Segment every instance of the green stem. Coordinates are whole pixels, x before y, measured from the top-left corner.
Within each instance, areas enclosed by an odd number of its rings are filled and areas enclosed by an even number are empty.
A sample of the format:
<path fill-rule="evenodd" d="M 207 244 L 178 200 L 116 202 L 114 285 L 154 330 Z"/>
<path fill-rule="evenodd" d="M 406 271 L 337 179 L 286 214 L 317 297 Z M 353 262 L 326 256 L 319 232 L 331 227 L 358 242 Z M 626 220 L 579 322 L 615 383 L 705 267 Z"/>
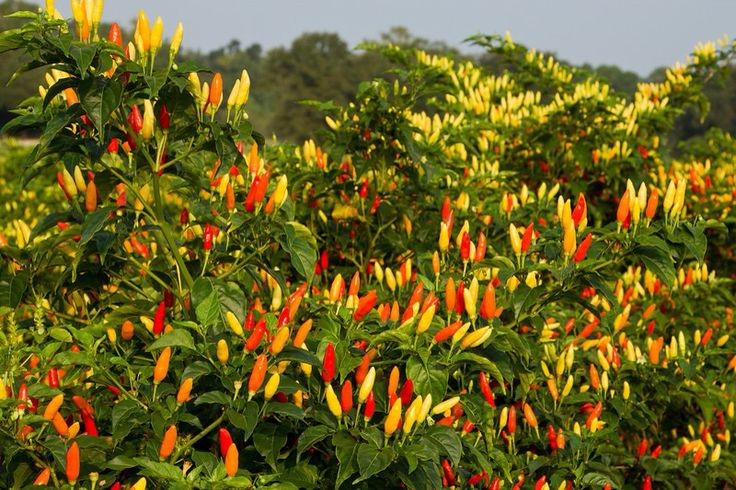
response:
<path fill-rule="evenodd" d="M 180 454 L 188 449 L 193 445 L 203 438 L 213 430 L 220 426 L 226 416 L 224 412 L 209 425 L 203 429 L 200 433 L 195 436 L 177 450 L 171 461 L 177 461 Z"/>

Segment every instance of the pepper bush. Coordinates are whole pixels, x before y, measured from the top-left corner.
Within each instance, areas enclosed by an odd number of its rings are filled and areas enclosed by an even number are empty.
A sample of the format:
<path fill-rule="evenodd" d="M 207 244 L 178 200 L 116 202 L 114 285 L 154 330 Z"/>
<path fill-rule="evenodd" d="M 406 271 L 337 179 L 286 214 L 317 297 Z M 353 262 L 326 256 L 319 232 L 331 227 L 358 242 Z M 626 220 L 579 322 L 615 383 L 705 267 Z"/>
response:
<path fill-rule="evenodd" d="M 163 22 L 140 13 L 134 39 L 125 44 L 115 23 L 106 35 L 98 32 L 103 2 L 72 1 L 74 21 L 68 24 L 50 5 L 45 12 L 18 12 L 25 25 L 0 34 L 0 49 L 23 49 L 32 59 L 27 68 L 47 68 L 47 84 L 21 106 L 6 129 L 40 129 L 41 139 L 22 161 L 22 183 L 54 196 L 37 206 L 11 207 L 0 243 L 0 350 L 0 485 L 19 488 L 32 485 L 73 488 L 416 488 L 729 488 L 736 476 L 730 429 L 734 427 L 733 255 L 728 240 L 734 225 L 734 153 L 730 136 L 714 131 L 673 154 L 665 139 L 676 118 L 687 106 L 707 107 L 700 89 L 732 59 L 734 46 L 698 45 L 687 65 L 671 67 L 662 83 L 642 84 L 631 100 L 613 91 L 602 81 L 499 36 L 474 38 L 503 62 L 504 73 L 494 76 L 472 62 L 391 46 L 373 46 L 396 64 L 392 79 L 364 82 L 350 105 L 317 104 L 327 113 L 325 131 L 300 145 L 265 145 L 246 115 L 250 81 L 246 70 L 232 89 L 200 65 L 175 62 L 184 29 L 177 25 L 168 48 L 163 50 Z"/>

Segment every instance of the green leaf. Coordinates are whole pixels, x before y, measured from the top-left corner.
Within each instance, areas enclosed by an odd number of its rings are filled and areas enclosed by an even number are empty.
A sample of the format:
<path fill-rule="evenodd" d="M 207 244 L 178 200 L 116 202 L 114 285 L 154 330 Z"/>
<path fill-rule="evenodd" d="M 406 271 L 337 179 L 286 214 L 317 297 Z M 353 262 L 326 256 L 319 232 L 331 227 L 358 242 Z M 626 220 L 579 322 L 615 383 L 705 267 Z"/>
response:
<path fill-rule="evenodd" d="M 220 306 L 217 293 L 214 289 L 201 303 L 196 306 L 195 311 L 198 321 L 205 327 L 210 327 L 216 323 L 220 316 Z"/>
<path fill-rule="evenodd" d="M 76 61 L 80 76 L 83 80 L 87 71 L 97 53 L 97 44 L 84 44 L 79 42 L 73 44 L 70 49 L 70 56 Z"/>
<path fill-rule="evenodd" d="M 462 448 L 462 442 L 457 432 L 452 428 L 440 425 L 433 425 L 427 432 L 423 439 L 434 446 L 440 453 L 449 457 L 453 464 L 458 465 L 463 453 Z"/>
<path fill-rule="evenodd" d="M 296 348 L 292 346 L 287 346 L 277 357 L 278 361 L 288 360 L 289 361 L 293 361 L 310 364 L 314 366 L 320 366 L 323 364 L 315 354 L 305 350 Z"/>
<path fill-rule="evenodd" d="M 194 401 L 194 405 L 211 404 L 226 406 L 230 406 L 232 400 L 232 396 L 220 391 L 210 391 L 197 396 Z"/>
<path fill-rule="evenodd" d="M 246 403 L 244 409 L 237 411 L 231 409 L 227 411 L 228 420 L 236 427 L 244 431 L 244 440 L 247 441 L 252 435 L 255 428 L 259 421 L 259 406 L 254 400 Z"/>
<path fill-rule="evenodd" d="M 123 85 L 116 79 L 112 79 L 102 76 L 88 78 L 80 83 L 79 88 L 79 98 L 82 106 L 87 115 L 93 122 L 99 134 L 105 135 L 104 127 L 112 114 L 118 107 L 122 101 Z"/>
<path fill-rule="evenodd" d="M 146 350 L 150 352 L 161 349 L 168 346 L 171 347 L 179 347 L 195 351 L 197 349 L 191 335 L 188 331 L 181 329 L 174 329 L 162 336 L 150 345 Z"/>
<path fill-rule="evenodd" d="M 48 333 L 50 337 L 54 339 L 62 342 L 71 343 L 73 342 L 73 338 L 70 332 L 63 328 L 57 327 L 49 329 Z"/>
<path fill-rule="evenodd" d="M 146 414 L 141 407 L 135 400 L 127 399 L 115 404 L 112 410 L 112 436 L 114 441 L 118 442 L 125 438 L 131 431 L 134 427 L 143 423 L 147 420 Z"/>
<path fill-rule="evenodd" d="M 289 221 L 284 224 L 284 235 L 276 235 L 276 239 L 285 251 L 290 254 L 291 262 L 297 272 L 311 282 L 314 272 L 314 265 L 317 258 L 317 246 L 316 241 L 310 230 L 305 226 L 300 223 L 293 221 Z"/>
<path fill-rule="evenodd" d="M 111 210 L 109 207 L 104 207 L 86 215 L 82 227 L 81 239 L 79 243 L 80 247 L 88 243 L 105 225 Z"/>
<path fill-rule="evenodd" d="M 425 364 L 424 361 L 417 356 L 413 356 L 406 362 L 406 377 L 411 379 L 414 385 L 414 391 L 423 395 L 431 393 L 433 400 L 441 400 L 446 393 L 448 380 L 448 370 L 436 367 L 430 367 L 429 363 Z"/>
<path fill-rule="evenodd" d="M 335 452 L 339 463 L 335 486 L 335 489 L 339 489 L 344 482 L 357 471 L 357 454 L 360 444 L 346 431 L 339 431 L 332 438 L 332 442 L 335 447 Z"/>
<path fill-rule="evenodd" d="M 504 380 L 501 372 L 495 363 L 485 357 L 472 353 L 464 352 L 454 356 L 452 361 L 459 363 L 468 363 L 472 364 L 480 370 L 483 371 L 487 371 L 499 384 L 502 388 L 504 385 Z"/>
<path fill-rule="evenodd" d="M 163 479 L 169 481 L 183 481 L 183 475 L 181 469 L 171 464 L 167 463 L 152 461 L 146 458 L 140 457 L 134 459 L 137 465 L 143 468 L 140 472 L 141 475 L 152 478 Z"/>
<path fill-rule="evenodd" d="M 17 272 L 16 274 L 4 274 L 0 275 L 0 306 L 4 306 L 12 308 L 16 308 L 20 303 L 28 286 L 30 272 L 26 270 Z"/>
<path fill-rule="evenodd" d="M 314 446 L 313 445 L 329 436 L 334 431 L 330 428 L 324 425 L 310 426 L 300 435 L 297 446 L 297 452 L 296 456 L 298 462 L 302 453 L 306 450 Z"/>
<path fill-rule="evenodd" d="M 632 252 L 641 259 L 647 269 L 656 275 L 670 288 L 676 279 L 676 271 L 674 265 L 674 261 L 667 251 L 657 247 L 651 246 L 637 246 Z"/>
<path fill-rule="evenodd" d="M 389 446 L 382 449 L 378 449 L 371 445 L 367 444 L 360 444 L 357 453 L 357 460 L 360 477 L 353 481 L 354 485 L 369 478 L 379 473 L 387 468 L 393 460 L 395 454 L 393 448 Z"/>
<path fill-rule="evenodd" d="M 253 434 L 253 442 L 256 449 L 266 460 L 273 470 L 277 471 L 276 461 L 279 455 L 281 448 L 283 448 L 287 441 L 287 429 L 281 426 L 269 423 L 263 423 L 258 425 L 257 429 Z"/>
<path fill-rule="evenodd" d="M 43 157 L 48 146 L 52 143 L 59 133 L 73 121 L 81 115 L 82 110 L 80 104 L 74 104 L 63 112 L 58 113 L 47 123 L 45 128 L 34 151 L 31 164 L 32 163 Z"/>

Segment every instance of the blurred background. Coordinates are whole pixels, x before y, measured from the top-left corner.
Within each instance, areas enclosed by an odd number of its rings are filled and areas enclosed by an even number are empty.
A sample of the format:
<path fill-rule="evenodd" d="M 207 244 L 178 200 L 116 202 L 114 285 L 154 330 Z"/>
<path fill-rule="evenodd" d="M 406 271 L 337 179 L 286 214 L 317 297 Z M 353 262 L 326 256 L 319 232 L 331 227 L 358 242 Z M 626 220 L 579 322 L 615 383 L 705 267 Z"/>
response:
<path fill-rule="evenodd" d="M 177 1 L 173 0 L 107 0 L 103 21 L 120 23 L 125 41 L 130 40 L 138 10 L 143 8 L 152 22 L 159 14 L 164 20 L 166 34 L 171 35 L 178 20 L 186 27 L 181 58 L 195 60 L 216 71 L 222 72 L 228 88 L 243 68 L 247 68 L 253 82 L 248 112 L 256 128 L 268 137 L 297 141 L 311 134 L 322 124 L 322 116 L 314 109 L 299 103 L 303 100 L 331 100 L 340 104 L 349 101 L 359 82 L 384 75 L 391 66 L 379 55 L 355 48 L 362 42 L 393 43 L 470 58 L 495 71 L 498 62 L 464 39 L 474 34 L 510 33 L 516 42 L 553 54 L 565 62 L 597 73 L 619 91 L 631 94 L 639 81 L 660 80 L 664 67 L 685 59 L 696 43 L 719 39 L 736 31 L 736 2 L 729 0 L 661 0 L 604 2 L 591 0 L 521 0 L 510 2 L 479 0 L 456 2 L 429 0 L 374 0 L 367 2 L 340 0 L 274 0 L 255 2 L 248 0 Z M 713 105 L 709 116 L 702 122 L 691 113 L 683 115 L 675 128 L 677 139 L 700 134 L 713 125 L 736 133 L 736 77 L 732 72 L 724 79 L 716 79 L 706 88 Z M 29 72 L 9 86 L 4 85 L 23 61 L 22 53 L 0 54 L 0 123 L 12 116 L 7 110 L 34 93 L 43 73 Z M 21 9 L 36 10 L 44 1 L 2 0 L 0 10 L 2 15 Z M 69 2 L 61 0 L 56 5 L 63 16 L 71 17 Z M 0 29 L 13 28 L 14 19 L 1 18 Z"/>

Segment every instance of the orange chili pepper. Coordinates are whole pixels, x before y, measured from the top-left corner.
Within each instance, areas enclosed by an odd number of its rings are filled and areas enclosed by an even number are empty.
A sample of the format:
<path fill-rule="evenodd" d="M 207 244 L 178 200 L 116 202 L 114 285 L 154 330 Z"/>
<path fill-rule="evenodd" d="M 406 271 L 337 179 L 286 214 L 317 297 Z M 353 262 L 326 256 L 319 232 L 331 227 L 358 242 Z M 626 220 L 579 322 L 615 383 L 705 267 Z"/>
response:
<path fill-rule="evenodd" d="M 159 455 L 162 460 L 168 458 L 173 452 L 176 443 L 177 437 L 177 430 L 175 425 L 171 425 L 166 431 L 162 440 L 159 450 Z"/>
<path fill-rule="evenodd" d="M 68 449 L 66 455 L 66 463 L 65 468 L 67 480 L 70 484 L 74 485 L 80 473 L 80 455 L 79 446 L 75 440 Z"/>
<path fill-rule="evenodd" d="M 255 362 L 250 376 L 248 385 L 249 397 L 250 399 L 256 393 L 263 383 L 267 366 L 267 356 L 263 353 L 258 356 Z"/>

